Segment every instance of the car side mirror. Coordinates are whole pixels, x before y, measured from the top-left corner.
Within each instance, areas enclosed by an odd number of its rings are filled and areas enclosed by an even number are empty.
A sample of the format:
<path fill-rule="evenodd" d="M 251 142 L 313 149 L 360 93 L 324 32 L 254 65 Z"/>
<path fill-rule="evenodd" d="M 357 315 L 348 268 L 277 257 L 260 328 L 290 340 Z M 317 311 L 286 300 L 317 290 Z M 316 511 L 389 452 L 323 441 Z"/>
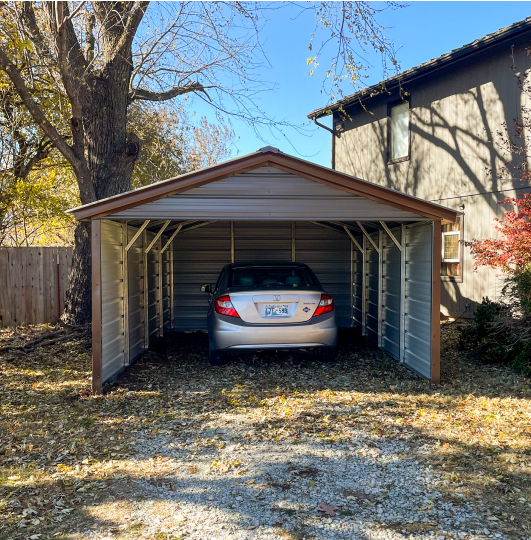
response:
<path fill-rule="evenodd" d="M 204 284 L 202 285 L 201 286 L 201 292 L 205 293 L 212 294 L 212 286 L 209 284 Z"/>

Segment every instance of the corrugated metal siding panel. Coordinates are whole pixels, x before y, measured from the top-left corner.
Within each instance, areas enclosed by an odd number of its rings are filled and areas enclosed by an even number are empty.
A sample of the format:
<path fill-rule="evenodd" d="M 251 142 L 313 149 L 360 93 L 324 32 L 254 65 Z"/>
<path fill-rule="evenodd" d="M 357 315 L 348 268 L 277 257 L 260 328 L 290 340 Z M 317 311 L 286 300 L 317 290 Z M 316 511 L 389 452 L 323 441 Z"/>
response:
<path fill-rule="evenodd" d="M 163 327 L 164 333 L 168 332 L 171 328 L 171 301 L 170 297 L 171 291 L 170 282 L 171 278 L 170 269 L 170 247 L 162 255 L 162 298 L 163 320 Z M 162 246 L 166 243 L 167 239 L 162 239 Z"/>
<path fill-rule="evenodd" d="M 406 227 L 406 294 L 405 317 L 405 364 L 427 378 L 431 378 L 431 324 L 432 312 L 431 308 L 432 294 L 432 223 Z"/>
<path fill-rule="evenodd" d="M 234 222 L 234 235 L 235 257 L 236 262 L 265 260 L 290 262 L 292 255 L 292 222 L 276 222 L 272 223 L 266 222 L 246 221 L 246 222 Z"/>
<path fill-rule="evenodd" d="M 216 220 L 225 219 L 231 220 L 254 219 L 281 220 L 349 220 L 354 216 L 359 220 L 390 220 L 419 219 L 415 214 L 361 197 L 294 175 L 278 174 L 261 175 L 249 174 L 223 179 L 183 193 L 154 201 L 117 213 L 113 217 L 124 219 L 196 219 Z"/>
<path fill-rule="evenodd" d="M 102 283 L 102 381 L 104 382 L 124 368 L 124 336 L 123 313 L 123 271 L 122 248 L 122 225 L 104 219 L 101 223 L 101 261 Z"/>
<path fill-rule="evenodd" d="M 383 233 L 382 252 L 383 260 L 382 285 L 382 348 L 389 354 L 399 361 L 400 358 L 400 336 L 401 328 L 400 317 L 401 253 L 387 233 Z M 401 229 L 399 228 L 391 230 L 398 242 L 401 242 Z"/>
<path fill-rule="evenodd" d="M 128 251 L 128 288 L 129 344 L 129 356 L 130 362 L 144 352 L 144 284 L 143 251 L 142 234 Z M 138 229 L 134 227 L 129 226 L 128 231 L 128 238 L 131 240 Z"/>
<path fill-rule="evenodd" d="M 350 198 L 356 198 L 357 196 L 336 189 L 330 186 L 270 167 L 262 167 L 256 169 L 195 188 L 176 196 L 195 197 L 211 197 L 238 198 L 244 196 L 277 197 L 298 197 L 302 194 L 307 198 L 335 198 L 343 195 Z"/>
<path fill-rule="evenodd" d="M 337 324 L 342 327 L 349 327 L 351 315 L 350 292 L 350 240 L 347 235 L 309 223 L 295 223 L 295 247 L 296 261 L 307 264 L 314 272 L 321 283 L 325 291 L 334 298 Z"/>
<path fill-rule="evenodd" d="M 353 326 L 361 330 L 362 326 L 362 306 L 363 298 L 362 294 L 363 272 L 363 255 L 361 251 L 354 246 L 353 248 L 352 281 L 352 289 L 353 299 L 352 297 L 353 307 L 352 313 L 353 319 Z M 358 239 L 361 246 L 362 242 L 362 239 Z"/>
<path fill-rule="evenodd" d="M 159 273 L 159 256 L 160 242 L 157 242 L 151 249 L 147 255 L 148 296 L 148 312 L 149 334 L 150 340 L 159 336 L 159 326 L 160 294 L 158 277 Z M 157 233 L 151 232 L 147 232 L 147 245 L 151 244 Z"/>
<path fill-rule="evenodd" d="M 208 307 L 208 295 L 200 292 L 200 285 L 206 283 L 215 284 L 223 266 L 231 262 L 230 222 L 214 224 L 177 234 L 173 242 L 174 258 L 174 311 L 173 315 L 174 329 L 179 331 L 188 330 L 206 330 L 206 318 Z"/>
<path fill-rule="evenodd" d="M 368 240 L 366 243 L 366 269 L 365 267 L 366 276 L 366 336 L 373 344 L 378 345 L 378 335 L 379 331 L 378 318 L 378 301 L 379 279 L 379 258 L 378 253 Z M 378 246 L 378 233 L 370 235 Z"/>

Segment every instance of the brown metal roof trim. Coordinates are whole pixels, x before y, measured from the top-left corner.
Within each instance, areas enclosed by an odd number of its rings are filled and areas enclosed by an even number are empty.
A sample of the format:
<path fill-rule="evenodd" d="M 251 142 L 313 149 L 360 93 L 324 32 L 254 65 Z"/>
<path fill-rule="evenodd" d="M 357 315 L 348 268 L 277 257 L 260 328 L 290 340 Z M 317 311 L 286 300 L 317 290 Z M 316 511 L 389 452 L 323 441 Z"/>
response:
<path fill-rule="evenodd" d="M 397 75 L 355 93 L 327 106 L 316 109 L 308 114 L 309 119 L 317 119 L 332 114 L 334 111 L 375 95 L 380 95 L 383 91 L 387 92 L 401 85 L 432 73 L 437 70 L 462 60 L 474 54 L 484 51 L 490 47 L 498 45 L 509 39 L 513 39 L 525 34 L 531 32 L 531 17 L 529 17 L 472 42 L 426 62 Z"/>
<path fill-rule="evenodd" d="M 185 174 L 178 177 L 124 193 L 70 210 L 78 221 L 86 219 L 97 219 L 162 198 L 180 193 L 212 182 L 261 167 L 271 166 L 341 190 L 354 194 L 431 219 L 445 219 L 453 221 L 458 217 L 456 212 L 447 208 L 349 175 L 284 154 L 270 147 L 266 147 L 258 152 L 228 161 L 215 166 Z"/>

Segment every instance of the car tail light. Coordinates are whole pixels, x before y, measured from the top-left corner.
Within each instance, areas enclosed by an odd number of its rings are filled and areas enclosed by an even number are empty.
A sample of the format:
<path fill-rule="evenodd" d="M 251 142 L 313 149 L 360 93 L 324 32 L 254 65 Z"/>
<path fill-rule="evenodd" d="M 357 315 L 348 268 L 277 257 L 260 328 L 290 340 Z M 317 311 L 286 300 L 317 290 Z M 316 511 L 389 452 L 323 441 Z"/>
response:
<path fill-rule="evenodd" d="M 214 308 L 216 313 L 228 316 L 237 317 L 239 318 L 239 315 L 233 305 L 228 294 L 220 297 L 215 300 Z"/>
<path fill-rule="evenodd" d="M 322 294 L 320 301 L 317 308 L 312 316 L 316 316 L 331 312 L 334 310 L 334 303 L 332 297 L 326 294 Z"/>

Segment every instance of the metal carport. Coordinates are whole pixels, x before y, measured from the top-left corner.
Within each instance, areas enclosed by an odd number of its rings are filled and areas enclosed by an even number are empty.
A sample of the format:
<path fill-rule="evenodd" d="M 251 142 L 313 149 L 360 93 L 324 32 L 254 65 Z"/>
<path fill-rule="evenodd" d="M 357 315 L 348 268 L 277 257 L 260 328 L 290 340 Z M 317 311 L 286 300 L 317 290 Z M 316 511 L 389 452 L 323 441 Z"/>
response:
<path fill-rule="evenodd" d="M 205 330 L 207 302 L 198 285 L 215 281 L 222 267 L 229 262 L 262 259 L 307 262 L 336 301 L 339 326 L 358 327 L 364 336 L 394 358 L 435 383 L 440 379 L 440 335 L 439 331 L 441 220 L 456 221 L 455 211 L 289 156 L 269 146 L 255 153 L 71 210 L 78 220 L 92 220 L 93 392 L 100 393 L 103 383 L 117 376 L 167 331 Z"/>

